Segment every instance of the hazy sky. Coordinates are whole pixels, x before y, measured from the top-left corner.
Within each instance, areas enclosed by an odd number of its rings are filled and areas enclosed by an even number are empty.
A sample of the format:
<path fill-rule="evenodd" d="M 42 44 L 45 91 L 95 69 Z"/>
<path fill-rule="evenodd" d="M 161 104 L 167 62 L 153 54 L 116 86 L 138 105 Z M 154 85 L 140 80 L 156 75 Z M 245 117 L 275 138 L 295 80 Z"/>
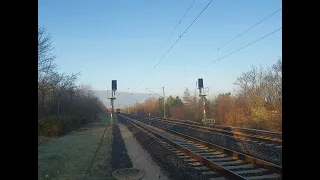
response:
<path fill-rule="evenodd" d="M 278 0 L 214 0 L 163 59 L 162 58 L 167 51 L 210 1 L 211 0 L 196 0 L 188 13 L 156 58 L 154 59 L 160 49 L 194 0 L 38 0 L 39 7 L 38 11 L 39 25 L 43 25 L 52 36 L 57 56 L 56 62 L 58 66 L 58 71 L 66 73 L 81 72 L 79 83 L 91 84 L 94 89 L 101 90 L 111 89 L 111 80 L 117 79 L 119 91 L 142 92 L 150 93 L 144 88 L 147 88 L 157 93 L 162 93 L 161 87 L 165 87 L 166 94 L 181 95 L 186 87 L 194 91 L 198 78 L 204 78 L 204 87 L 209 87 L 211 93 L 225 92 L 232 91 L 236 87 L 232 84 L 241 73 L 248 71 L 252 65 L 262 65 L 266 67 L 275 63 L 282 55 L 282 30 L 278 31 L 256 43 L 215 63 L 200 71 L 200 68 L 276 30 L 282 27 L 282 10 L 238 38 L 217 51 L 217 49 L 244 31 L 265 18 L 282 7 L 282 1 Z M 162 60 L 153 70 L 153 68 L 161 58 Z M 151 70 L 151 74 L 147 75 Z"/>

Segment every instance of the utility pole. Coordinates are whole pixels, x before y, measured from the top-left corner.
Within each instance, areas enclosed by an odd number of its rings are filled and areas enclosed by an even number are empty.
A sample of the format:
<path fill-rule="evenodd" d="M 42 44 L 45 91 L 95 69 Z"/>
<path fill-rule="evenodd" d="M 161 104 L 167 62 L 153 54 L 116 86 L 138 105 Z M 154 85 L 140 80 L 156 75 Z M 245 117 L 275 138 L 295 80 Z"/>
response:
<path fill-rule="evenodd" d="M 136 115 L 138 115 L 138 101 L 136 99 Z"/>
<path fill-rule="evenodd" d="M 165 102 L 165 97 L 164 86 L 163 89 L 163 95 L 164 109 L 164 118 L 166 118 L 166 114 L 165 109 L 166 109 Z"/>

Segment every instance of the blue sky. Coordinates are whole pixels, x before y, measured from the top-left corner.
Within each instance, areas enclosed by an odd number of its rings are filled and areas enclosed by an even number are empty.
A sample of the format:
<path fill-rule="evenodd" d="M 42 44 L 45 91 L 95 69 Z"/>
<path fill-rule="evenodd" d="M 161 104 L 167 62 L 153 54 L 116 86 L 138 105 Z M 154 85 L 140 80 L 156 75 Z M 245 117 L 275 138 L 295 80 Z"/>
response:
<path fill-rule="evenodd" d="M 217 52 L 207 55 L 239 34 L 282 7 L 282 0 L 266 0 L 262 1 L 252 0 L 214 0 L 152 72 L 149 76 L 146 76 L 154 66 L 204 8 L 210 0 L 196 0 L 194 4 L 180 25 L 154 61 L 152 60 L 194 0 L 73 0 L 38 0 L 38 19 L 39 25 L 43 25 L 52 36 L 57 56 L 56 62 L 58 66 L 58 71 L 66 73 L 81 72 L 78 83 L 91 84 L 94 89 L 101 90 L 111 89 L 111 80 L 116 79 L 118 83 L 118 90 L 123 91 L 130 87 L 128 91 L 149 93 L 146 88 L 158 93 L 162 92 L 161 88 L 165 86 L 166 94 L 181 95 L 186 87 L 194 91 L 198 78 L 203 78 L 205 87 L 209 87 L 211 94 L 232 91 L 236 87 L 232 84 L 241 73 L 248 71 L 252 65 L 261 65 L 265 67 L 272 65 L 282 56 L 282 34 L 281 30 L 262 40 L 200 71 L 197 70 L 209 63 L 218 59 L 218 55 L 222 57 L 268 34 L 273 31 L 282 27 L 282 10 L 248 32 L 222 48 Z"/>

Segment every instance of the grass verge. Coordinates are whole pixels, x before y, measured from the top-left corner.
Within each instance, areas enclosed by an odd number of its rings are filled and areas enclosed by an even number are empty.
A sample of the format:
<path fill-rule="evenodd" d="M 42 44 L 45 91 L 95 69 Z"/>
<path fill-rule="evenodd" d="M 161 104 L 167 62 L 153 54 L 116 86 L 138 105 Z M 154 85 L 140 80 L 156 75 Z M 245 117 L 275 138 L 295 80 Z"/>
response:
<path fill-rule="evenodd" d="M 101 139 L 106 129 L 105 123 L 106 119 L 102 119 L 101 121 L 88 124 L 88 125 L 83 126 L 77 130 L 64 136 L 50 139 L 38 145 L 38 179 L 83 179 L 90 163 L 94 169 L 96 167 L 104 169 L 112 168 L 110 167 L 106 167 L 108 163 L 105 163 L 110 160 L 108 152 L 104 152 L 100 155 L 96 155 L 96 157 L 103 157 L 99 162 L 92 161 L 93 157 L 94 157 L 96 152 L 100 153 L 103 148 L 111 148 L 111 132 L 106 134 L 103 138 L 101 144 L 102 148 L 97 149 Z M 98 163 L 105 164 L 105 167 L 101 167 Z"/>
<path fill-rule="evenodd" d="M 102 179 L 107 180 L 113 180 L 112 175 L 111 159 L 112 147 L 112 140 L 113 136 L 112 131 L 112 122 L 110 122 L 107 127 L 105 131 L 105 133 L 101 140 L 101 142 L 96 152 L 88 169 L 86 173 L 86 175 L 84 179 L 89 180 L 98 180 Z"/>

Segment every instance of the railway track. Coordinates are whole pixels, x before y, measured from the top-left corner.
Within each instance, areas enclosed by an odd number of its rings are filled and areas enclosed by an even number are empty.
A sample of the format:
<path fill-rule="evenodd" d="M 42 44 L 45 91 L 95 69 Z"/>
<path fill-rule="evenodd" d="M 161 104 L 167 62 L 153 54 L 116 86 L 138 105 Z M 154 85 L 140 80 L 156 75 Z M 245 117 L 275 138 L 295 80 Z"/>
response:
<path fill-rule="evenodd" d="M 150 116 L 142 116 L 140 117 L 136 116 L 136 118 L 150 119 L 167 123 L 167 124 L 171 124 L 175 125 L 188 127 L 191 128 L 208 132 L 214 132 L 218 133 L 238 139 L 243 140 L 250 141 L 258 143 L 266 144 L 278 148 L 282 148 L 282 133 L 267 131 L 244 128 L 241 128 L 226 126 L 215 125 L 203 124 L 185 120 L 175 120 L 166 118 L 166 119 L 160 117 Z"/>
<path fill-rule="evenodd" d="M 277 165 L 246 155 L 197 139 L 159 126 L 146 124 L 142 122 L 120 114 L 120 116 L 141 129 L 155 136 L 163 141 L 163 145 L 178 156 L 200 171 L 206 176 L 213 179 L 248 179 L 252 180 L 271 179 L 273 180 L 278 179 L 282 179 L 282 166 Z"/>

